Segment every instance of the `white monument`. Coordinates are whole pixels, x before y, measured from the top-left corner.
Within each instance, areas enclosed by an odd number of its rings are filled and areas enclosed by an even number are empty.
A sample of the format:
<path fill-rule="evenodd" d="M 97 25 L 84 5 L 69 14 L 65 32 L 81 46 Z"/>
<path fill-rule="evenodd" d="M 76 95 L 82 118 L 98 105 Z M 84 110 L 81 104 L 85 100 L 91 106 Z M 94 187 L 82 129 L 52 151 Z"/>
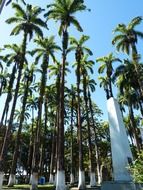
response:
<path fill-rule="evenodd" d="M 123 121 L 122 115 L 117 100 L 111 97 L 111 98 L 107 100 L 107 106 L 109 122 L 111 145 L 112 157 L 113 171 L 113 175 L 114 181 L 124 181 L 128 182 L 132 180 L 132 179 L 127 167 L 128 167 L 130 162 L 132 162 L 133 159 L 129 143 L 125 127 Z"/>

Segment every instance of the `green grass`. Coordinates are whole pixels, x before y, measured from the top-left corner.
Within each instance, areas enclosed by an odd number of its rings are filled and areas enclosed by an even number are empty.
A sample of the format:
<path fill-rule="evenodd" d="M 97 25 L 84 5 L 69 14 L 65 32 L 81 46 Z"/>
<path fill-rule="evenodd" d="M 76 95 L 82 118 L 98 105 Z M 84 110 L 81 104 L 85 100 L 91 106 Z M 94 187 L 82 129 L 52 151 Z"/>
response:
<path fill-rule="evenodd" d="M 3 189 L 13 190 L 17 189 L 18 190 L 29 190 L 30 189 L 30 185 L 27 185 L 23 184 L 21 185 L 14 185 L 14 187 L 11 187 L 3 186 Z M 55 190 L 55 187 L 52 185 L 38 185 L 38 190 Z"/>

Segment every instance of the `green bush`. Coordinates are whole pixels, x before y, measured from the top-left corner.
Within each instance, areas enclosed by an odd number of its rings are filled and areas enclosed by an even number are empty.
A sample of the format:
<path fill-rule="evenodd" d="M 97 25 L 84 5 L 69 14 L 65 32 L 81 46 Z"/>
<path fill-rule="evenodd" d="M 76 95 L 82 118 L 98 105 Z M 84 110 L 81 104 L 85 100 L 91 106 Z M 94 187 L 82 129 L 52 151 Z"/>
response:
<path fill-rule="evenodd" d="M 138 157 L 134 162 L 129 168 L 130 171 L 132 175 L 134 181 L 138 183 L 143 183 L 143 150 L 142 152 L 138 154 Z"/>

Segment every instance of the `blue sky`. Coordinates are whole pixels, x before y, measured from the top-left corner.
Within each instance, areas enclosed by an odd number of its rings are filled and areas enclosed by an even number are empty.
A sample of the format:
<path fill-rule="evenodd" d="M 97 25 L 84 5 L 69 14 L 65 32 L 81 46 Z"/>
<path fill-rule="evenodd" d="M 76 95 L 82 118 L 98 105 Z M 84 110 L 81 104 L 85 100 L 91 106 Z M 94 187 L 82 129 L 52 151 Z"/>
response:
<path fill-rule="evenodd" d="M 86 11 L 86 12 L 78 14 L 77 17 L 81 24 L 84 30 L 83 34 L 90 36 L 90 40 L 87 42 L 87 46 L 92 50 L 94 54 L 92 58 L 95 61 L 97 57 L 105 56 L 111 52 L 115 52 L 116 56 L 119 56 L 115 50 L 111 43 L 113 36 L 112 31 L 119 23 L 123 23 L 127 24 L 131 19 L 137 16 L 142 16 L 143 12 L 143 1 L 141 0 L 86 0 L 85 1 L 86 6 L 91 9 L 91 12 Z M 0 41 L 0 48 L 4 44 L 12 43 L 14 42 L 21 43 L 21 38 L 15 37 L 9 37 L 10 32 L 12 28 L 3 22 L 12 15 L 12 11 L 10 6 L 4 8 L 1 16 L 0 14 L 0 36 L 1 40 Z M 104 91 L 97 86 L 96 91 L 93 96 L 93 98 L 97 105 L 103 110 L 104 114 L 104 119 L 107 119 L 106 102 L 105 95 Z M 25 2 L 27 2 L 35 5 L 39 5 L 46 9 L 46 4 L 49 4 L 53 0 L 48 1 L 44 0 L 29 0 Z M 57 29 L 58 25 L 53 23 L 49 23 L 49 30 L 45 35 L 49 35 L 53 34 L 57 35 Z M 77 36 L 78 39 L 81 35 L 81 34 L 71 27 L 69 31 L 71 35 Z M 98 76 L 97 69 L 99 64 L 95 63 L 94 70 L 94 75 L 91 77 L 97 81 Z M 143 43 L 139 41 L 139 47 L 140 51 L 143 51 Z M 142 23 L 139 29 L 143 32 L 143 25 Z M 71 81 L 73 77 L 72 75 L 66 80 Z"/>

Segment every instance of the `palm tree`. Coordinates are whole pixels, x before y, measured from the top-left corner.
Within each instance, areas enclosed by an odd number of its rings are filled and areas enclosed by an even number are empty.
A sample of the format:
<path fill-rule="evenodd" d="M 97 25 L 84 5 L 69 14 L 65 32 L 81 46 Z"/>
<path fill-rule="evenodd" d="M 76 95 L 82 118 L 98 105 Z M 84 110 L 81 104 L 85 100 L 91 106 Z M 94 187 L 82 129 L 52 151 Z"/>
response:
<path fill-rule="evenodd" d="M 57 91 L 56 84 L 51 84 L 53 85 L 46 86 L 45 98 L 44 103 L 44 112 L 45 110 L 44 124 L 45 138 L 47 134 L 47 121 L 51 122 L 50 123 L 51 129 L 49 129 L 51 133 L 51 144 L 52 142 L 50 157 L 50 171 L 49 182 L 50 184 L 54 184 L 54 169 L 56 165 L 55 159 L 56 147 L 56 139 L 57 119 Z M 50 112 L 48 111 L 49 109 L 50 107 Z"/>
<path fill-rule="evenodd" d="M 115 74 L 114 75 L 115 80 L 120 92 L 123 96 L 126 101 L 126 103 L 128 107 L 130 118 L 130 120 L 133 132 L 134 132 L 134 137 L 138 151 L 140 151 L 140 147 L 138 139 L 136 126 L 134 115 L 133 108 L 134 103 L 136 95 L 135 91 L 134 90 L 131 85 L 130 80 L 129 74 L 130 76 L 129 70 L 122 66 L 122 68 L 121 70 L 121 66 L 119 66 L 116 70 Z M 124 71 L 123 69 L 124 68 Z"/>
<path fill-rule="evenodd" d="M 27 68 L 24 74 L 24 77 L 23 82 L 24 80 L 24 85 L 23 87 L 24 91 L 22 99 L 22 110 L 20 115 L 19 124 L 18 130 L 15 142 L 14 152 L 13 157 L 11 169 L 9 179 L 8 186 L 13 186 L 15 183 L 15 181 L 16 167 L 17 163 L 18 155 L 20 143 L 21 131 L 22 131 L 23 123 L 25 118 L 24 117 L 25 114 L 27 101 L 28 95 L 30 92 L 30 86 L 33 81 L 34 77 L 34 72 L 35 68 L 32 64 L 30 69 Z"/>
<path fill-rule="evenodd" d="M 82 71 L 81 72 L 82 63 L 84 59 L 84 53 L 86 53 L 90 55 L 92 55 L 92 53 L 90 49 L 84 46 L 84 44 L 89 38 L 89 36 L 82 35 L 79 41 L 74 38 L 70 38 L 70 42 L 72 45 L 68 50 L 67 52 L 73 51 L 73 50 L 75 51 L 75 55 L 76 63 L 75 62 L 74 67 L 76 64 L 76 68 L 77 86 L 77 98 L 78 106 L 77 111 L 78 117 L 77 115 L 78 130 L 78 134 L 79 152 L 79 181 L 78 188 L 81 189 L 85 187 L 85 182 L 83 162 L 83 156 L 82 139 L 82 133 L 81 118 L 80 101 L 80 83 Z"/>
<path fill-rule="evenodd" d="M 109 94 L 109 98 L 112 97 L 113 97 L 112 85 L 111 78 L 111 77 L 113 73 L 113 67 L 112 65 L 113 63 L 119 61 L 117 62 L 121 62 L 121 60 L 117 58 L 112 54 L 114 53 L 110 53 L 109 55 L 102 57 L 96 59 L 96 62 L 100 62 L 101 64 L 101 65 L 98 70 L 99 73 L 103 73 L 106 68 L 107 81 L 108 81 L 107 87 Z"/>
<path fill-rule="evenodd" d="M 130 55 L 130 51 L 131 53 L 132 61 L 133 61 L 135 65 L 135 69 L 137 74 L 137 78 L 140 88 L 140 90 L 143 97 L 143 90 L 142 83 L 140 81 L 140 67 L 139 69 L 137 62 L 138 64 L 139 57 L 138 52 L 136 47 L 137 41 L 138 43 L 138 38 L 139 38 L 143 39 L 143 33 L 135 29 L 137 25 L 139 25 L 142 21 L 142 17 L 138 16 L 138 17 L 133 18 L 128 25 L 122 24 L 120 24 L 115 28 L 114 33 L 118 33 L 117 34 L 113 39 L 112 42 L 113 45 L 116 45 L 117 51 L 121 51 Z"/>
<path fill-rule="evenodd" d="M 17 35 L 22 32 L 23 32 L 24 35 L 22 45 L 21 47 L 22 55 L 19 66 L 19 70 L 17 80 L 15 91 L 15 93 L 13 103 L 9 120 L 9 123 L 6 132 L 4 140 L 3 145 L 0 156 L 0 171 L 3 171 L 4 162 L 6 154 L 7 154 L 8 140 L 9 133 L 12 126 L 14 113 L 15 108 L 17 100 L 19 88 L 20 81 L 24 64 L 26 51 L 27 38 L 29 34 L 29 38 L 31 41 L 34 31 L 37 35 L 42 36 L 43 36 L 43 33 L 40 27 L 47 27 L 47 25 L 38 17 L 39 15 L 42 11 L 42 9 L 38 7 L 32 7 L 32 5 L 27 4 L 26 6 L 26 10 L 23 9 L 20 5 L 13 3 L 12 6 L 14 10 L 15 8 L 15 17 L 13 17 L 9 18 L 6 22 L 9 24 L 13 24 L 15 23 L 17 24 L 14 28 L 11 33 L 11 35 Z"/>
<path fill-rule="evenodd" d="M 72 51 L 76 51 L 78 53 L 83 52 L 88 55 L 93 55 L 92 51 L 87 47 L 84 45 L 86 41 L 88 41 L 90 37 L 85 35 L 82 35 L 80 39 L 78 41 L 76 38 L 72 37 L 70 37 L 70 42 L 71 46 L 69 47 L 67 51 L 68 53 Z M 78 56 L 78 55 L 79 54 L 75 55 Z"/>
<path fill-rule="evenodd" d="M 32 169 L 32 157 L 33 153 L 34 139 L 34 122 L 35 116 L 34 111 L 37 110 L 38 102 L 38 98 L 33 95 L 31 96 L 32 95 L 28 96 L 27 101 L 27 109 L 31 111 L 31 118 L 32 116 L 31 120 L 32 124 L 31 122 L 31 131 L 30 140 L 28 154 L 27 165 L 28 169 L 27 174 L 27 181 L 29 181 L 30 176 Z"/>
<path fill-rule="evenodd" d="M 69 97 L 69 106 L 71 110 L 70 111 L 71 114 L 70 119 L 71 135 L 71 149 L 70 153 L 71 161 L 70 165 L 71 163 L 70 178 L 70 184 L 73 185 L 75 181 L 74 176 L 74 166 L 73 164 L 74 156 L 73 152 L 74 154 L 73 150 L 74 152 L 73 145 L 73 139 L 74 141 L 73 136 L 73 126 L 74 122 L 73 124 L 74 120 L 74 106 L 75 102 L 76 98 L 75 100 L 76 94 L 76 88 L 72 85 L 71 84 L 71 89 L 69 89 L 69 95 L 68 93 Z"/>
<path fill-rule="evenodd" d="M 94 116 L 93 106 L 91 98 L 91 92 L 94 92 L 95 90 L 95 86 L 97 85 L 95 81 L 94 80 L 89 78 L 87 81 L 88 93 L 89 107 L 91 118 L 91 123 L 93 127 L 95 138 L 95 150 L 96 156 L 97 172 L 98 180 L 98 184 L 101 184 L 101 179 L 100 166 L 99 151 L 98 145 L 97 132 L 97 126 L 95 121 Z"/>
<path fill-rule="evenodd" d="M 6 45 L 5 44 L 4 49 L 8 51 L 9 50 L 11 50 L 11 53 L 9 53 L 4 56 L 4 60 L 7 64 L 7 66 L 10 66 L 13 62 L 14 64 L 14 65 L 12 69 L 12 72 L 10 76 L 9 83 L 7 91 L 7 97 L 6 99 L 4 108 L 1 119 L 1 125 L 3 125 L 3 121 L 5 116 L 7 116 L 9 108 L 10 101 L 12 100 L 12 92 L 15 78 L 16 72 L 19 67 L 20 62 L 22 57 L 21 46 L 20 48 L 17 44 L 13 44 L 11 45 Z M 26 58 L 25 61 L 26 62 L 27 62 Z M 6 124 L 6 120 L 5 118 L 5 122 Z"/>
<path fill-rule="evenodd" d="M 142 17 L 138 16 L 138 17 L 133 18 L 128 25 L 122 24 L 118 24 L 118 25 L 114 30 L 113 32 L 118 34 L 113 38 L 112 43 L 114 45 L 116 45 L 117 51 L 121 51 L 120 50 L 129 55 L 131 50 L 131 52 L 133 60 L 137 58 L 137 50 L 136 45 L 138 41 L 138 37 L 142 39 L 143 37 L 143 33 L 134 28 L 142 22 Z"/>
<path fill-rule="evenodd" d="M 58 138 L 58 137 L 57 133 L 58 135 L 59 121 L 59 108 L 60 96 L 59 98 L 60 90 L 60 85 L 61 69 L 61 64 L 57 61 L 56 60 L 55 64 L 51 65 L 49 65 L 49 77 L 52 78 L 50 77 L 55 77 L 56 75 L 55 82 L 55 83 L 53 87 L 56 89 L 56 98 L 55 96 L 56 104 L 55 102 L 56 109 L 56 113 L 55 130 L 55 134 L 53 134 L 52 150 L 55 148 L 54 147 L 54 141 L 56 142 L 55 145 L 56 143 L 55 147 L 56 145 L 55 161 L 56 163 L 57 157 L 58 152 L 57 154 Z M 50 179 L 49 180 L 50 183 L 53 182 L 53 175 L 53 170 L 51 169 L 55 167 L 54 166 L 51 166 L 50 164 L 50 170 L 51 174 L 50 172 Z M 65 75 L 67 75 L 67 72 L 71 71 L 67 68 L 68 63 L 66 63 L 65 71 Z M 52 163 L 53 155 L 53 151 L 52 151 L 51 160 L 51 164 L 54 164 Z M 57 166 L 56 164 L 55 168 L 55 172 L 57 170 Z"/>
<path fill-rule="evenodd" d="M 85 105 L 86 117 L 88 133 L 88 137 L 89 151 L 90 168 L 90 185 L 91 187 L 96 185 L 95 174 L 94 164 L 93 159 L 93 151 L 91 139 L 91 131 L 89 115 L 89 111 L 88 102 L 89 102 L 88 95 L 88 86 L 89 78 L 88 71 L 89 69 L 92 74 L 93 72 L 92 67 L 94 64 L 94 62 L 90 60 L 87 60 L 88 56 L 85 56 L 81 62 L 81 73 L 83 77 L 83 90 Z"/>
<path fill-rule="evenodd" d="M 39 47 L 32 51 L 32 55 L 37 54 L 35 59 L 35 63 L 38 63 L 41 58 L 42 58 L 41 72 L 41 76 L 40 91 L 38 101 L 38 118 L 36 128 L 36 133 L 34 146 L 33 159 L 34 159 L 33 162 L 34 163 L 33 167 L 33 171 L 32 175 L 36 175 L 36 177 L 39 170 L 39 164 L 40 158 L 39 154 L 40 142 L 40 136 L 41 138 L 40 130 L 42 118 L 42 106 L 44 98 L 46 85 L 47 79 L 47 74 L 49 62 L 49 58 L 51 57 L 55 62 L 55 58 L 54 54 L 56 50 L 60 50 L 60 47 L 56 45 L 56 44 L 54 41 L 54 37 L 52 36 L 49 38 L 39 38 L 35 40 L 35 42 Z M 36 188 L 36 186 L 37 182 L 33 181 L 32 182 L 32 189 Z M 38 180 L 37 178 L 36 180 Z"/>
<path fill-rule="evenodd" d="M 54 3 L 48 5 L 48 9 L 49 7 L 50 9 L 47 14 L 44 15 L 49 19 L 53 19 L 60 22 L 59 33 L 60 37 L 62 34 L 62 63 L 61 70 L 60 89 L 60 101 L 59 122 L 58 141 L 58 151 L 57 170 L 57 179 L 56 190 L 65 189 L 65 183 L 64 164 L 64 94 L 65 74 L 65 69 L 66 59 L 68 44 L 68 38 L 69 40 L 68 33 L 68 29 L 71 24 L 73 24 L 79 31 L 83 31 L 79 23 L 74 16 L 74 14 L 80 11 L 82 11 L 86 9 L 86 7 L 83 2 L 84 1 L 78 0 L 67 0 L 63 1 L 59 0 L 54 0 Z"/>
<path fill-rule="evenodd" d="M 109 80 L 108 80 L 107 76 L 99 76 L 98 79 L 100 82 L 100 88 L 103 87 L 106 94 L 106 99 L 108 100 L 110 98 L 109 93 L 110 95 L 109 91 L 109 87 L 108 89 L 109 84 Z"/>
<path fill-rule="evenodd" d="M 112 79 L 114 83 L 116 79 L 119 78 L 123 80 L 127 80 L 129 85 L 130 85 L 131 89 L 132 87 L 136 93 L 136 98 L 137 102 L 136 102 L 138 106 L 136 106 L 140 108 L 140 111 L 143 116 L 143 114 L 142 99 L 140 95 L 138 80 L 135 79 L 137 79 L 137 75 L 135 70 L 135 66 L 133 62 L 127 59 L 128 60 L 124 60 L 123 64 L 119 65 L 116 69 L 114 73 Z M 141 69 L 142 68 L 142 64 L 138 63 L 138 65 L 139 65 Z M 142 69 L 141 70 L 142 72 Z"/>

